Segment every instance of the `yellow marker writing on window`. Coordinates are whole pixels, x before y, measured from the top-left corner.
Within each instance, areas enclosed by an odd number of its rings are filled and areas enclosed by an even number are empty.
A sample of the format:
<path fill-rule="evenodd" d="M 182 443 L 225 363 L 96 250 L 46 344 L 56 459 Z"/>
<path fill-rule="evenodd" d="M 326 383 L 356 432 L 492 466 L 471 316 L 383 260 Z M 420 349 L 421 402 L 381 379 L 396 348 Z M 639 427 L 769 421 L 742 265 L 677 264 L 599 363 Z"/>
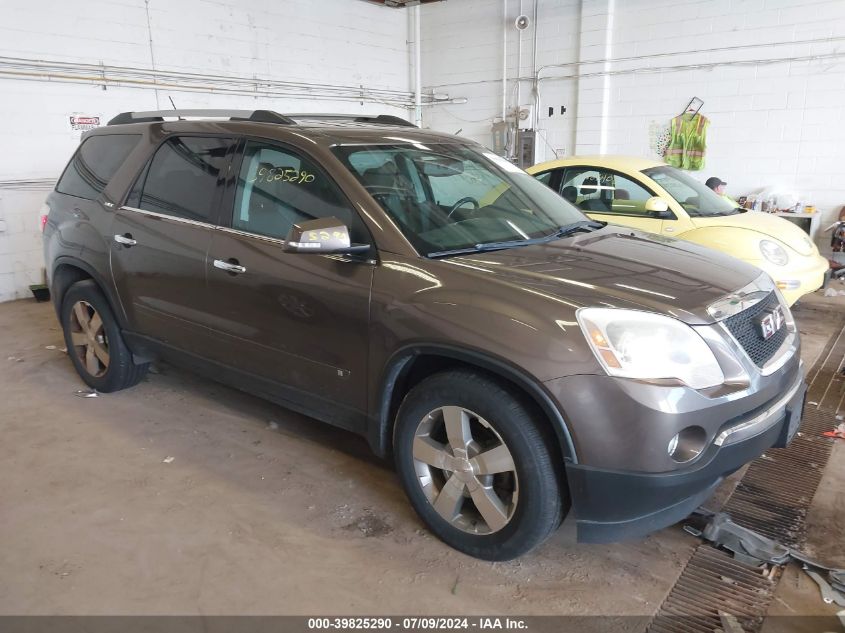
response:
<path fill-rule="evenodd" d="M 301 171 L 294 168 L 268 167 L 264 166 L 257 169 L 255 177 L 247 181 L 251 183 L 258 182 L 288 182 L 296 184 L 308 184 L 314 182 L 316 176 L 303 170 Z"/>

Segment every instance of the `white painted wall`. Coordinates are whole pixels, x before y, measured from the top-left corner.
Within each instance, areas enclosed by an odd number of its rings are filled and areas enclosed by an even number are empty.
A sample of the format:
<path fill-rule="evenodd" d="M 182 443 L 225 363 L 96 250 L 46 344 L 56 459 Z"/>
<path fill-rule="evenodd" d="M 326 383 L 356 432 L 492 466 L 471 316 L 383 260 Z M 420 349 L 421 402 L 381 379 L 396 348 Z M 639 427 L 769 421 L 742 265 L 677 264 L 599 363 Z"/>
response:
<path fill-rule="evenodd" d="M 603 153 L 649 155 L 649 123 L 668 123 L 694 95 L 704 100 L 703 112 L 710 120 L 706 168 L 694 174 L 703 180 L 714 174 L 729 182 L 728 193 L 738 196 L 773 184 L 796 189 L 811 199 L 829 220 L 845 202 L 845 125 L 845 3 L 840 0 L 538 0 L 538 52 L 536 66 L 570 64 L 543 69 L 539 83 L 541 106 L 538 127 L 548 142 L 538 142 L 538 161 L 562 155 Z M 423 6 L 423 86 L 468 99 L 467 104 L 426 107 L 425 124 L 450 133 L 462 127 L 465 135 L 489 145 L 491 122 L 502 112 L 502 26 L 508 24 L 508 104 L 515 105 L 515 78 L 523 76 L 521 103 L 530 103 L 532 28 L 523 32 L 521 49 L 513 23 L 520 11 L 532 16 L 534 0 L 508 0 L 506 17 L 501 0 L 463 0 Z M 807 57 L 825 55 L 826 59 L 754 64 L 754 60 Z M 706 68 L 670 69 L 670 67 L 720 64 Z M 523 50 L 521 67 L 517 69 L 517 50 Z M 555 114 L 549 118 L 546 107 L 555 106 Z M 559 105 L 566 105 L 567 113 L 560 116 Z M 605 59 L 638 58 L 608 63 Z"/>
<path fill-rule="evenodd" d="M 412 103 L 408 12 L 351 0 L 148 0 L 81 0 L 77 2 L 46 0 L 37 4 L 5 3 L 0 22 L 0 133 L 5 151 L 0 152 L 0 301 L 29 296 L 28 284 L 41 283 L 42 255 L 37 220 L 41 203 L 79 142 L 69 129 L 68 115 L 78 112 L 110 118 L 120 111 L 170 108 L 169 95 L 178 107 L 257 108 L 283 111 L 386 113 L 409 117 L 408 109 L 396 102 Z M 125 82 L 132 74 L 114 67 L 166 71 L 257 80 L 258 96 L 191 91 Z M 57 72 L 32 76 L 32 60 L 106 65 L 108 78 L 124 80 L 121 85 L 97 83 L 97 72 L 90 83 L 65 83 L 57 80 Z M 368 96 L 362 105 L 348 90 L 327 99 L 328 86 L 360 86 L 392 92 L 388 105 Z M 301 89 L 286 87 L 262 88 L 261 79 L 304 83 Z M 38 189 L 9 181 L 42 179 Z M 197 84 L 219 87 L 204 78 Z M 23 79 L 16 72 L 31 74 Z"/>
<path fill-rule="evenodd" d="M 468 103 L 437 105 L 425 108 L 424 124 L 440 131 L 456 132 L 490 146 L 492 142 L 491 125 L 495 116 L 501 118 L 502 110 L 503 25 L 507 23 L 507 107 L 533 104 L 532 86 L 528 79 L 533 75 L 533 26 L 521 32 L 514 27 L 514 21 L 522 12 L 532 17 L 533 0 L 508 0 L 505 14 L 503 0 L 459 0 L 424 5 L 422 9 L 423 92 L 443 93 L 456 98 L 466 98 Z M 539 26 L 537 30 L 537 64 L 573 62 L 578 59 L 580 0 L 541 0 Z M 541 119 L 540 127 L 548 133 L 547 141 L 551 146 L 571 152 L 577 85 L 572 82 L 556 82 L 542 87 L 542 103 L 555 106 L 566 105 L 567 113 L 554 119 L 554 126 Z M 516 82 L 515 77 L 525 77 L 526 81 Z"/>

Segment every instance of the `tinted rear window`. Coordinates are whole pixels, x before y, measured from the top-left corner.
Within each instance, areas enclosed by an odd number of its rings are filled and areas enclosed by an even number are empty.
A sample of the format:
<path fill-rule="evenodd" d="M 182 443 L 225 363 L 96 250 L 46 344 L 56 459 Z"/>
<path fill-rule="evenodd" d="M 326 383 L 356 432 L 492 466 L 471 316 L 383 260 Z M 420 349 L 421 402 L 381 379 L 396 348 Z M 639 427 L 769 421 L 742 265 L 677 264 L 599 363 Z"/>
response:
<path fill-rule="evenodd" d="M 115 134 L 92 136 L 85 140 L 76 152 L 57 185 L 56 190 L 61 193 L 92 200 L 97 198 L 103 191 L 111 178 L 140 139 L 141 135 L 121 135 Z"/>
<path fill-rule="evenodd" d="M 224 183 L 221 176 L 225 174 L 233 141 L 226 138 L 186 137 L 174 137 L 164 143 L 156 153 L 130 195 L 127 204 L 146 210 L 198 221 L 209 221 L 215 208 L 215 203 Z"/>

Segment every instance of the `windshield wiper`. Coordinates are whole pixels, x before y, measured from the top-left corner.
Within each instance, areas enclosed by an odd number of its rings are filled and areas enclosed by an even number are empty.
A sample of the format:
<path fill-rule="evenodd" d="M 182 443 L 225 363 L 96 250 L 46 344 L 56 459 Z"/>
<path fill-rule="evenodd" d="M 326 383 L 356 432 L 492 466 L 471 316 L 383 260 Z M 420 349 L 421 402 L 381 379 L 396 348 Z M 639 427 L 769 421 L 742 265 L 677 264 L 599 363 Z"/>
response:
<path fill-rule="evenodd" d="M 550 239 L 560 238 L 578 232 L 589 232 L 603 227 L 607 225 L 607 222 L 602 222 L 590 220 L 581 221 L 559 227 L 557 231 L 550 236 L 546 236 Z"/>
<path fill-rule="evenodd" d="M 588 232 L 606 226 L 605 222 L 587 220 L 577 222 L 559 227 L 552 233 L 541 237 L 518 240 L 511 240 L 495 242 L 480 243 L 472 246 L 456 249 L 427 253 L 428 258 L 437 258 L 463 254 L 483 252 L 546 243 L 579 232 Z"/>

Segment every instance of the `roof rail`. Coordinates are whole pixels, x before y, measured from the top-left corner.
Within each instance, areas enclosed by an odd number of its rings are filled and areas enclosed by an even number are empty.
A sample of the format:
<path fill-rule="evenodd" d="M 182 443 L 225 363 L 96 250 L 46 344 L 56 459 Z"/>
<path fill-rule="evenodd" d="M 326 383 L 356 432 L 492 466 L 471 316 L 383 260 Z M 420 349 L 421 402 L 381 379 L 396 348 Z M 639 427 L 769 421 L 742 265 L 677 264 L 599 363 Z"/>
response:
<path fill-rule="evenodd" d="M 175 109 L 169 110 L 134 112 L 124 112 L 117 115 L 109 121 L 107 125 L 116 125 L 134 123 L 163 122 L 165 118 L 180 117 L 228 118 L 234 120 L 283 124 L 296 124 L 291 118 L 269 110 L 237 110 L 215 109 Z"/>
<path fill-rule="evenodd" d="M 389 124 L 407 127 L 417 127 L 415 124 L 400 117 L 389 115 L 378 115 L 374 117 L 366 116 L 356 117 L 355 122 L 369 122 Z"/>
<path fill-rule="evenodd" d="M 295 121 L 300 119 L 309 120 L 329 121 L 333 120 L 360 123 L 370 123 L 408 127 L 417 127 L 416 125 L 400 117 L 391 115 L 369 115 L 347 114 L 331 114 L 309 113 L 296 113 L 284 115 Z"/>
<path fill-rule="evenodd" d="M 369 123 L 407 127 L 417 127 L 414 124 L 400 117 L 391 115 L 324 114 L 311 113 L 289 114 L 285 115 L 269 110 L 238 110 L 216 109 L 175 109 L 167 110 L 132 112 L 124 112 L 117 115 L 109 121 L 107 125 L 117 125 L 135 123 L 163 122 L 165 118 L 181 117 L 212 118 L 226 118 L 237 121 L 245 121 L 295 125 L 298 119 L 307 120 L 332 121 L 332 120 L 358 123 Z"/>

